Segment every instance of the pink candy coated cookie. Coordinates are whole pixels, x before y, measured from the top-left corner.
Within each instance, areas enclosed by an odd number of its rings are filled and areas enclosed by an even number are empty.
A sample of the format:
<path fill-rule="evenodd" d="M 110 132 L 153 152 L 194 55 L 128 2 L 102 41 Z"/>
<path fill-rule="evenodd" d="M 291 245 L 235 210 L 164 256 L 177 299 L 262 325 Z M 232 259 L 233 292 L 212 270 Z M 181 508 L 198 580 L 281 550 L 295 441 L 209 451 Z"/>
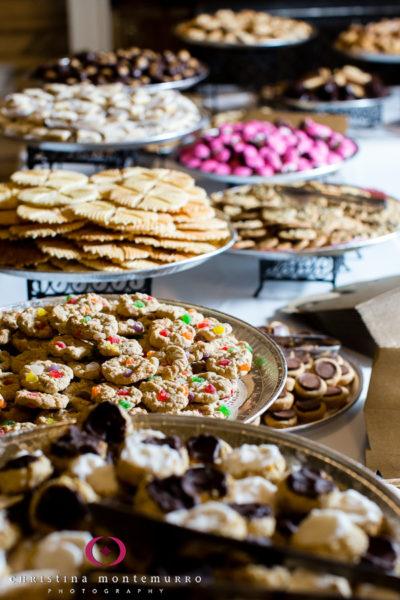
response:
<path fill-rule="evenodd" d="M 333 131 L 329 126 L 318 123 L 308 118 L 297 128 L 283 121 L 274 123 L 254 120 L 247 122 L 227 123 L 205 134 L 183 149 L 180 154 L 180 162 L 187 167 L 221 175 L 233 174 L 240 177 L 259 175 L 267 177 L 280 173 L 310 170 L 319 166 L 337 163 L 353 155 L 357 151 L 354 142 L 339 132 Z"/>

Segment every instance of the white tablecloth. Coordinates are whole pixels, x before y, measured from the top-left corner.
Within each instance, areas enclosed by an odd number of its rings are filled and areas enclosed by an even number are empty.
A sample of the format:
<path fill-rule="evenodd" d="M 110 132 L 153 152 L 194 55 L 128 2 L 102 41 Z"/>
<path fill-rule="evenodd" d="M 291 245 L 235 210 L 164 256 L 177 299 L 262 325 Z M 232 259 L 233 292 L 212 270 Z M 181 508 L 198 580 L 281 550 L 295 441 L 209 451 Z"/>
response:
<path fill-rule="evenodd" d="M 259 298 L 255 299 L 252 295 L 257 285 L 258 273 L 258 260 L 245 257 L 222 255 L 193 270 L 154 280 L 153 292 L 156 296 L 201 304 L 229 313 L 254 325 L 264 324 L 275 312 L 296 297 L 328 291 L 330 284 L 303 282 L 267 282 Z M 379 189 L 400 197 L 400 137 L 381 130 L 375 133 L 364 133 L 358 139 L 360 150 L 358 156 L 344 166 L 330 181 L 357 184 L 367 187 Z M 363 461 L 366 442 L 366 435 L 362 409 L 367 389 L 370 367 L 370 360 L 360 355 L 355 355 L 361 362 L 366 380 L 361 400 L 347 412 L 330 423 L 309 432 L 307 437 L 323 443 L 359 461 Z M 354 252 L 346 258 L 350 271 L 341 271 L 338 280 L 339 285 L 364 280 L 370 280 L 400 273 L 400 241 L 362 250 L 362 260 Z M 19 278 L 0 275 L 0 301 L 2 305 L 26 299 L 26 282 Z"/>

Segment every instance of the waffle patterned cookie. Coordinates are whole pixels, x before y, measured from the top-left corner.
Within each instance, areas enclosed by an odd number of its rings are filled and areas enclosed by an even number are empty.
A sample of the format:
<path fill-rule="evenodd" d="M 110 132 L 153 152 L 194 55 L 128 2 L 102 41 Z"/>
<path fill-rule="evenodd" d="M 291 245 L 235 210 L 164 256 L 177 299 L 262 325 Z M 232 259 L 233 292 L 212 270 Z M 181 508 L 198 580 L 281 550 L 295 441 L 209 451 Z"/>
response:
<path fill-rule="evenodd" d="M 147 269 L 176 262 L 210 252 L 227 242 L 229 235 L 227 221 L 217 217 L 203 189 L 196 186 L 193 178 L 183 172 L 166 169 L 133 168 L 113 169 L 97 173 L 90 178 L 78 172 L 49 169 L 18 171 L 12 175 L 10 181 L 0 185 L 0 264 L 15 268 L 31 267 L 49 271 L 73 271 L 101 270 L 112 272 L 127 270 Z M 6 205 L 1 206 L 2 196 Z"/>

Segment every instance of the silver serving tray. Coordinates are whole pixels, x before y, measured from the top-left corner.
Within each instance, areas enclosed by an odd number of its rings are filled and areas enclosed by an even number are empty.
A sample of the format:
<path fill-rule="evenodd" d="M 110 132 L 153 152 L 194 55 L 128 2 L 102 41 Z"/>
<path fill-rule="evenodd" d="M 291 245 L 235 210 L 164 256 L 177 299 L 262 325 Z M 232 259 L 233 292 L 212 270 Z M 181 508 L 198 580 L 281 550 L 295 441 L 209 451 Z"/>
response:
<path fill-rule="evenodd" d="M 355 489 L 376 503 L 382 510 L 396 538 L 400 541 L 400 496 L 395 490 L 374 475 L 374 473 L 359 463 L 329 448 L 302 437 L 268 428 L 251 426 L 236 422 L 192 417 L 183 417 L 168 415 L 150 414 L 152 415 L 136 415 L 133 420 L 135 428 L 144 428 L 159 429 L 167 435 L 178 435 L 185 439 L 195 435 L 206 433 L 221 437 L 234 447 L 245 443 L 254 444 L 263 444 L 268 443 L 277 444 L 285 457 L 290 464 L 306 462 L 308 466 L 326 471 L 341 486 Z M 68 425 L 60 423 L 30 432 L 15 434 L 7 434 L 6 438 L 0 438 L 0 460 L 2 464 L 23 448 L 31 452 L 37 449 L 46 449 L 50 443 L 64 433 Z"/>
<path fill-rule="evenodd" d="M 176 81 L 170 81 L 157 83 L 124 85 L 130 90 L 145 89 L 151 91 L 157 91 L 174 89 L 175 90 L 185 90 L 196 85 L 207 78 L 209 75 L 209 68 L 204 63 L 200 63 L 203 69 L 203 72 L 195 76 L 189 77 Z M 58 82 L 48 81 L 43 79 L 33 78 L 29 78 L 29 87 L 41 87 L 48 84 L 56 83 Z M 98 84 L 95 86 L 100 88 L 104 85 L 112 85 L 112 82 L 105 84 Z M 117 83 L 124 83 L 122 82 L 114 82 Z"/>
<path fill-rule="evenodd" d="M 350 100 L 336 101 L 308 101 L 285 97 L 280 98 L 283 102 L 287 106 L 306 111 L 325 112 L 333 111 L 337 112 L 341 111 L 345 112 L 349 110 L 369 108 L 382 105 L 389 97 L 390 93 L 388 95 L 376 98 L 366 98 Z"/>
<path fill-rule="evenodd" d="M 203 62 L 202 65 L 204 72 L 195 76 L 182 79 L 178 81 L 163 82 L 159 83 L 148 84 L 141 86 L 133 85 L 135 86 L 129 86 L 135 89 L 142 88 L 157 91 L 174 89 L 175 90 L 185 90 L 195 86 L 196 85 L 206 79 L 209 75 L 210 70 Z"/>
<path fill-rule="evenodd" d="M 250 423 L 259 417 L 277 398 L 283 388 L 287 373 L 286 362 L 282 352 L 275 342 L 257 329 L 239 319 L 216 310 L 198 305 L 159 298 L 161 301 L 188 309 L 192 308 L 197 310 L 206 316 L 228 323 L 232 326 L 233 332 L 239 339 L 246 340 L 254 350 L 254 361 L 251 371 L 239 380 L 238 390 L 233 397 L 225 403 L 232 412 L 232 417 L 245 423 Z M 16 303 L 11 305 L 1 306 L 0 311 L 16 309 L 24 309 L 32 306 L 36 307 L 54 304 L 65 298 L 60 296 Z M 107 298 L 114 299 L 119 295 L 113 294 L 101 294 Z"/>
<path fill-rule="evenodd" d="M 220 182 L 225 184 L 242 185 L 250 185 L 260 183 L 281 184 L 287 184 L 316 179 L 321 178 L 336 172 L 345 164 L 354 158 L 359 153 L 359 147 L 354 140 L 352 140 L 356 146 L 356 152 L 350 157 L 345 159 L 339 163 L 317 167 L 306 171 L 300 171 L 276 174 L 268 177 L 256 175 L 246 177 L 234 175 L 221 175 L 203 171 L 196 169 L 189 168 L 179 162 L 177 155 L 176 157 L 176 166 L 196 179 L 205 179 Z"/>
<path fill-rule="evenodd" d="M 320 426 L 330 422 L 334 419 L 346 412 L 357 403 L 360 398 L 362 392 L 364 380 L 361 368 L 359 362 L 352 358 L 344 352 L 340 352 L 340 354 L 353 368 L 356 374 L 356 378 L 352 383 L 350 389 L 350 394 L 347 403 L 342 407 L 328 410 L 324 417 L 316 421 L 308 423 L 302 423 L 292 427 L 286 427 L 282 430 L 289 432 L 293 432 L 301 434 L 306 433 Z M 275 430 L 277 428 L 270 427 L 264 424 L 267 428 Z"/>
<path fill-rule="evenodd" d="M 368 62 L 383 63 L 396 64 L 400 64 L 400 54 L 378 53 L 373 53 L 358 51 L 354 51 L 346 50 L 341 48 L 335 43 L 334 49 L 344 55 L 354 60 L 359 60 Z"/>
<path fill-rule="evenodd" d="M 209 119 L 204 111 L 200 111 L 201 119 L 187 129 L 172 133 L 165 133 L 155 136 L 138 140 L 125 141 L 105 143 L 89 143 L 67 142 L 48 140 L 40 138 L 20 137 L 5 134 L 4 132 L 0 131 L 0 136 L 7 139 L 29 146 L 49 151 L 62 152 L 106 151 L 111 150 L 133 150 L 145 147 L 154 144 L 163 144 L 179 140 L 196 132 L 202 129 L 208 125 Z"/>
<path fill-rule="evenodd" d="M 229 240 L 223 245 L 210 252 L 193 257 L 185 259 L 175 263 L 168 263 L 153 268 L 121 271 L 117 272 L 93 271 L 64 272 L 58 271 L 44 271 L 32 269 L 23 269 L 0 267 L 0 273 L 30 279 L 41 281 L 60 281 L 73 283 L 78 282 L 87 283 L 113 281 L 124 281 L 151 278 L 179 273 L 198 266 L 210 259 L 226 251 L 235 243 L 237 236 L 236 232 L 226 216 L 221 211 L 216 211 L 218 218 L 222 218 L 227 221 L 229 232 Z"/>
<path fill-rule="evenodd" d="M 307 249 L 300 251 L 288 251 L 244 249 L 230 249 L 227 254 L 257 258 L 261 260 L 286 261 L 291 259 L 324 256 L 337 256 L 342 255 L 348 252 L 354 251 L 385 243 L 399 239 L 400 235 L 400 229 L 382 236 L 371 238 L 356 238 L 348 243 L 339 244 L 332 246 L 326 246 L 319 248 Z M 225 192 L 217 192 L 213 195 L 219 194 L 222 197 Z M 364 190 L 359 186 L 352 186 L 361 190 Z M 347 185 L 345 184 L 336 184 L 339 185 Z M 393 198 L 391 195 L 387 197 Z M 233 191 L 235 188 L 231 188 Z"/>
<path fill-rule="evenodd" d="M 318 29 L 312 25 L 312 31 L 308 37 L 294 40 L 290 40 L 283 38 L 277 38 L 256 44 L 252 44 L 220 42 L 213 42 L 205 40 L 196 40 L 191 37 L 184 34 L 181 30 L 183 24 L 179 24 L 173 29 L 173 33 L 181 40 L 190 45 L 194 45 L 212 48 L 225 49 L 234 49 L 241 50 L 250 49 L 254 50 L 258 49 L 281 48 L 301 45 L 310 41 L 316 37 L 318 33 Z"/>

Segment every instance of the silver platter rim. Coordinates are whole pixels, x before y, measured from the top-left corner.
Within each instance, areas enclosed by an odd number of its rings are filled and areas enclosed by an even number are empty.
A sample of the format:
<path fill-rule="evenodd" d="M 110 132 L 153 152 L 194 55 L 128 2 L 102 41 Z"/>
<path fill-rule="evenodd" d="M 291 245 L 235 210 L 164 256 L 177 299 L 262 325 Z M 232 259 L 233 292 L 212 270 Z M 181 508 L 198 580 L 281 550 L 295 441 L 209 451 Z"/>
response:
<path fill-rule="evenodd" d="M 298 433 L 300 434 L 307 433 L 312 430 L 317 429 L 326 424 L 330 424 L 334 420 L 349 410 L 359 402 L 363 390 L 364 378 L 359 361 L 349 355 L 347 352 L 339 351 L 339 355 L 345 359 L 352 367 L 356 373 L 357 379 L 356 384 L 353 388 L 350 394 L 350 400 L 346 404 L 339 408 L 334 412 L 328 413 L 323 417 L 316 421 L 308 423 L 303 423 L 290 427 L 285 427 L 283 431 Z M 264 424 L 261 426 L 272 428 Z"/>
<path fill-rule="evenodd" d="M 193 268 L 226 251 L 234 244 L 237 238 L 237 234 L 232 225 L 225 215 L 220 211 L 216 210 L 216 216 L 226 221 L 229 233 L 229 238 L 225 244 L 208 253 L 203 254 L 174 263 L 169 263 L 148 269 L 143 269 L 120 271 L 116 272 L 98 271 L 65 272 L 51 271 L 43 271 L 32 269 L 15 269 L 0 266 L 0 273 L 20 277 L 26 279 L 41 281 L 62 281 L 70 283 L 80 282 L 84 283 L 99 282 L 136 280 L 140 279 L 153 278 L 181 272 Z"/>
<path fill-rule="evenodd" d="M 381 105 L 392 95 L 390 94 L 381 97 L 373 98 L 365 98 L 352 100 L 336 101 L 304 101 L 284 96 L 278 99 L 283 101 L 285 105 L 307 111 L 308 110 L 322 112 L 330 110 L 328 109 L 341 110 L 360 109 L 369 108 Z"/>
<path fill-rule="evenodd" d="M 400 54 L 377 53 L 371 53 L 359 51 L 354 51 L 343 49 L 335 43 L 334 45 L 334 49 L 344 55 L 354 60 L 359 60 L 368 62 L 383 63 L 396 64 L 400 64 Z"/>
<path fill-rule="evenodd" d="M 304 38 L 293 40 L 282 38 L 271 39 L 270 41 L 257 44 L 245 44 L 222 42 L 212 42 L 204 40 L 196 40 L 180 32 L 180 30 L 185 23 L 183 22 L 174 27 L 173 30 L 174 35 L 187 44 L 192 45 L 206 47 L 213 49 L 216 48 L 221 49 L 246 50 L 269 49 L 291 47 L 299 46 L 313 40 L 319 34 L 317 27 L 308 23 L 310 25 L 311 29 L 310 35 Z"/>
<path fill-rule="evenodd" d="M 355 239 L 349 243 L 340 244 L 333 246 L 329 246 L 307 250 L 295 251 L 273 251 L 246 249 L 236 249 L 230 248 L 226 254 L 231 255 L 277 261 L 282 261 L 299 258 L 306 258 L 326 256 L 339 256 L 349 252 L 358 250 L 365 248 L 390 242 L 400 238 L 400 228 L 393 232 L 377 237 L 365 239 Z M 334 183 L 328 185 L 344 186 L 348 186 L 349 184 Z M 400 200 L 388 194 L 387 197 L 400 202 Z M 230 187 L 230 191 L 240 188 L 241 186 Z M 361 186 L 351 185 L 351 187 L 357 188 L 364 190 Z M 224 192 L 215 192 L 222 195 Z"/>
<path fill-rule="evenodd" d="M 74 152 L 97 151 L 120 150 L 133 150 L 145 147 L 154 144 L 163 144 L 179 140 L 193 134 L 207 126 L 209 122 L 209 118 L 204 109 L 199 109 L 200 119 L 190 127 L 182 131 L 168 134 L 164 134 L 141 140 L 136 140 L 120 142 L 100 143 L 95 144 L 91 143 L 64 142 L 34 138 L 35 139 L 7 135 L 4 131 L 0 131 L 0 136 L 5 139 L 14 141 L 29 147 L 34 147 L 43 150 L 59 152 Z"/>
<path fill-rule="evenodd" d="M 358 155 L 359 151 L 359 147 L 353 138 L 349 138 L 355 144 L 356 148 L 354 154 L 338 163 L 318 167 L 305 171 L 300 171 L 276 174 L 268 177 L 256 175 L 246 177 L 234 175 L 220 175 L 187 167 L 179 162 L 177 152 L 174 158 L 177 167 L 186 172 L 196 179 L 206 179 L 219 182 L 226 184 L 232 184 L 236 186 L 245 185 L 249 185 L 261 183 L 280 184 L 287 184 L 321 178 L 334 173 Z"/>

